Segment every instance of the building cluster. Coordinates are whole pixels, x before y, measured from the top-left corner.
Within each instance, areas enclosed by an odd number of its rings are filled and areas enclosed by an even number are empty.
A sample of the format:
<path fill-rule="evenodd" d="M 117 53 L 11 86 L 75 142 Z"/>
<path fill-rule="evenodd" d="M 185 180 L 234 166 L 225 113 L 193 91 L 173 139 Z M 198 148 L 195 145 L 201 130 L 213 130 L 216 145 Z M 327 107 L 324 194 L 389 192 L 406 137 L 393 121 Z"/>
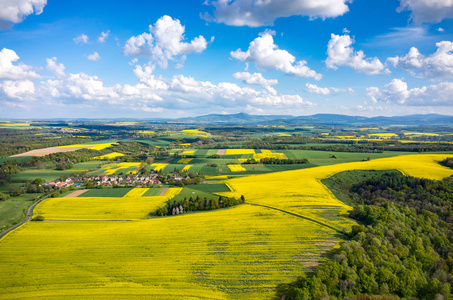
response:
<path fill-rule="evenodd" d="M 59 188 L 68 187 L 74 185 L 79 186 L 83 183 L 90 183 L 94 186 L 119 186 L 142 185 L 148 185 L 161 184 L 157 174 L 151 174 L 146 176 L 134 175 L 132 176 L 128 175 L 124 177 L 119 176 L 115 175 L 102 175 L 87 177 L 69 177 L 63 181 L 58 180 L 49 182 L 42 184 L 49 186 L 53 188 Z"/>

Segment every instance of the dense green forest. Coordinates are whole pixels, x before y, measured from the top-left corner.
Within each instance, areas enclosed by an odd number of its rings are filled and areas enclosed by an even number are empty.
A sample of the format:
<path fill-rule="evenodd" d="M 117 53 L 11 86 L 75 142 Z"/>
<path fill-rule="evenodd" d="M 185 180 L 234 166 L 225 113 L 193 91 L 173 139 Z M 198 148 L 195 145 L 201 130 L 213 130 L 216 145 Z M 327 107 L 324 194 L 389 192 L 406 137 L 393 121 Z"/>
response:
<path fill-rule="evenodd" d="M 341 298 L 354 297 L 358 295 L 393 295 L 393 297 L 427 299 L 449 299 L 453 282 L 453 179 L 449 178 L 439 181 L 407 177 L 397 173 L 387 173 L 380 176 L 365 180 L 352 186 L 350 190 L 350 198 L 356 205 L 350 216 L 358 221 L 360 225 L 355 225 L 347 236 L 347 240 L 341 243 L 340 247 L 331 251 L 326 261 L 315 269 L 312 273 L 299 277 L 287 292 L 287 299 L 325 299 L 329 297 Z"/>

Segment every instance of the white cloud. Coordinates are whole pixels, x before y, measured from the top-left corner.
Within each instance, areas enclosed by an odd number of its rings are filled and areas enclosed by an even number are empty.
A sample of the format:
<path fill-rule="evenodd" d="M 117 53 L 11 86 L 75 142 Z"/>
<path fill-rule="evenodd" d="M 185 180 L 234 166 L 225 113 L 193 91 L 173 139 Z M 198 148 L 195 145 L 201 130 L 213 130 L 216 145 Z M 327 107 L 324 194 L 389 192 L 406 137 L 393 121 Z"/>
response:
<path fill-rule="evenodd" d="M 49 58 L 47 62 L 47 69 L 56 75 L 56 79 L 49 79 L 41 82 L 35 87 L 33 82 L 25 80 L 19 81 L 6 81 L 0 84 L 0 91 L 4 95 L 2 102 L 11 101 L 38 100 L 43 106 L 50 105 L 63 108 L 67 105 L 74 105 L 78 107 L 99 107 L 107 104 L 121 110 L 138 110 L 148 112 L 161 112 L 165 110 L 174 110 L 187 112 L 192 111 L 196 114 L 201 110 L 228 110 L 241 109 L 248 105 L 271 109 L 280 108 L 294 108 L 299 110 L 317 105 L 309 101 L 305 101 L 298 95 L 285 95 L 279 94 L 270 86 L 265 86 L 261 91 L 250 87 L 241 87 L 236 84 L 228 82 L 221 82 L 217 84 L 207 81 L 199 81 L 194 78 L 181 75 L 175 75 L 169 78 L 153 75 L 154 66 L 144 65 L 146 66 L 135 65 L 134 72 L 138 81 L 136 85 L 124 84 L 115 84 L 111 86 L 105 86 L 102 78 L 81 73 L 75 74 L 65 73 L 65 66 L 57 62 L 57 58 Z M 250 79 L 255 78 L 262 84 L 272 84 L 277 83 L 271 80 L 260 82 L 260 75 L 250 74 Z"/>
<path fill-rule="evenodd" d="M 267 25 L 273 25 L 274 20 L 281 17 L 287 17 L 296 15 L 303 16 L 307 16 L 311 19 L 322 18 L 320 19 L 333 18 L 343 15 L 350 10 L 346 4 L 350 0 L 325 0 L 321 1 L 317 0 L 234 0 L 230 1 L 222 0 L 213 0 L 205 3 L 214 6 L 214 16 L 205 13 L 202 17 L 207 20 L 234 26 L 244 26 L 257 27 Z"/>
<path fill-rule="evenodd" d="M 444 78 L 453 78 L 453 42 L 447 41 L 443 41 L 436 43 L 437 48 L 438 48 L 436 52 L 426 57 L 419 52 L 417 48 L 412 47 L 407 55 L 400 57 L 399 56 L 388 58 L 388 61 L 393 64 L 393 66 L 414 72 L 417 71 L 420 76 L 433 79 Z"/>
<path fill-rule="evenodd" d="M 308 93 L 315 94 L 329 95 L 331 93 L 347 93 L 351 95 L 355 95 L 357 93 L 351 88 L 345 88 L 325 87 L 320 87 L 314 84 L 308 83 L 307 81 L 306 86 L 306 90 Z"/>
<path fill-rule="evenodd" d="M 301 61 L 295 62 L 295 57 L 287 51 L 279 49 L 277 45 L 274 42 L 272 35 L 268 32 L 262 33 L 250 43 L 248 50 L 244 52 L 240 49 L 230 52 L 231 57 L 242 61 L 255 63 L 256 67 L 261 70 L 266 71 L 274 69 L 278 70 L 290 75 L 294 75 L 302 77 L 311 77 L 317 80 L 321 80 L 322 76 L 309 68 L 306 61 Z"/>
<path fill-rule="evenodd" d="M 16 24 L 22 22 L 25 17 L 34 13 L 38 15 L 42 13 L 44 8 L 47 3 L 47 0 L 4 0 L 0 2 L 0 28 L 4 28 L 8 27 L 8 23 Z"/>
<path fill-rule="evenodd" d="M 99 43 L 105 43 L 107 38 L 108 38 L 109 34 L 110 34 L 110 30 L 105 31 L 107 32 L 102 32 L 100 36 L 99 36 L 97 40 L 98 40 Z"/>
<path fill-rule="evenodd" d="M 178 19 L 173 19 L 169 16 L 165 15 L 158 20 L 154 25 L 155 26 L 149 25 L 149 33 L 144 33 L 140 35 L 129 38 L 123 49 L 123 54 L 128 56 L 139 57 L 145 57 L 157 62 L 162 69 L 168 69 L 168 60 L 177 60 L 176 56 L 183 56 L 179 59 L 183 62 L 186 54 L 203 52 L 207 47 L 207 40 L 201 35 L 193 39 L 189 42 L 183 42 L 184 38 L 185 26 L 182 26 Z"/>
<path fill-rule="evenodd" d="M 73 40 L 76 44 L 80 43 L 87 44 L 89 40 L 89 37 L 88 36 L 84 34 L 81 34 L 73 38 Z"/>
<path fill-rule="evenodd" d="M 328 44 L 326 64 L 327 67 L 336 70 L 340 66 L 348 66 L 354 69 L 355 71 L 368 74 L 381 74 L 384 70 L 384 66 L 378 58 L 366 59 L 363 51 L 355 51 L 351 46 L 355 41 L 348 35 L 339 35 L 331 34 L 331 38 Z"/>
<path fill-rule="evenodd" d="M 57 78 L 61 78 L 61 77 L 65 76 L 65 71 L 64 73 L 65 67 L 63 64 L 57 64 L 57 58 L 55 57 L 52 58 L 47 58 L 46 60 L 47 64 L 46 68 L 50 71 L 54 73 Z"/>
<path fill-rule="evenodd" d="M 29 100 L 33 98 L 33 95 L 35 91 L 34 83 L 32 81 L 28 80 L 24 80 L 14 81 L 6 80 L 1 83 L 0 84 L 0 88 L 8 97 L 18 99 L 22 99 L 26 98 Z"/>
<path fill-rule="evenodd" d="M 265 79 L 262 75 L 261 73 L 254 73 L 252 74 L 248 72 L 238 72 L 233 74 L 233 77 L 238 80 L 240 80 L 247 84 L 252 85 L 259 85 L 265 87 L 266 87 L 278 84 L 278 80 L 274 79 Z"/>
<path fill-rule="evenodd" d="M 18 61 L 20 57 L 16 53 L 16 52 L 10 49 L 4 48 L 0 51 L 0 79 L 10 79 L 14 80 L 31 79 L 37 79 L 42 78 L 32 70 L 31 72 L 32 67 L 21 63 L 15 65 L 12 63 Z"/>
<path fill-rule="evenodd" d="M 99 56 L 98 52 L 95 51 L 95 52 L 87 56 L 87 59 L 93 61 L 97 61 L 101 59 L 100 54 Z"/>
<path fill-rule="evenodd" d="M 316 94 L 329 95 L 330 93 L 330 89 L 326 87 L 318 87 L 318 86 L 314 84 L 306 83 L 306 88 L 307 92 L 308 92 L 312 94 Z"/>
<path fill-rule="evenodd" d="M 449 0 L 400 0 L 400 5 L 397 10 L 399 12 L 406 10 L 411 11 L 411 18 L 415 24 L 428 23 L 439 23 L 444 19 L 453 18 L 453 1 Z"/>
<path fill-rule="evenodd" d="M 436 29 L 438 32 L 443 32 L 446 30 L 441 27 L 440 27 Z"/>
<path fill-rule="evenodd" d="M 376 87 L 371 87 L 367 88 L 367 95 L 371 98 L 373 102 L 382 101 L 389 103 L 394 103 L 411 106 L 453 106 L 453 100 L 451 96 L 453 93 L 453 82 L 442 82 L 436 85 L 424 86 L 420 88 L 416 88 L 408 89 L 407 83 L 399 79 L 393 79 L 390 83 L 386 84 L 383 91 Z"/>

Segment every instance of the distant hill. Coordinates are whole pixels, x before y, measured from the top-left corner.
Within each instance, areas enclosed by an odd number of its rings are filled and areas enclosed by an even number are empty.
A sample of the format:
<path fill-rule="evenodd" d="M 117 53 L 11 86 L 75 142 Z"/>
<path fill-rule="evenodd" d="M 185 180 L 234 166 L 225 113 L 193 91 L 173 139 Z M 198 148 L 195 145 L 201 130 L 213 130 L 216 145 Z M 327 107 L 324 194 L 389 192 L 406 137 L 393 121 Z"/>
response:
<path fill-rule="evenodd" d="M 373 117 L 371 118 L 359 116 L 352 116 L 336 114 L 317 114 L 309 116 L 272 115 L 252 115 L 244 113 L 236 114 L 212 114 L 195 117 L 174 119 L 173 122 L 184 123 L 220 123 L 243 124 L 269 123 L 285 125 L 317 124 L 336 125 L 346 125 L 351 124 L 358 125 L 362 124 L 373 125 L 453 125 L 453 116 L 449 116 L 437 114 L 415 115 L 387 117 Z"/>

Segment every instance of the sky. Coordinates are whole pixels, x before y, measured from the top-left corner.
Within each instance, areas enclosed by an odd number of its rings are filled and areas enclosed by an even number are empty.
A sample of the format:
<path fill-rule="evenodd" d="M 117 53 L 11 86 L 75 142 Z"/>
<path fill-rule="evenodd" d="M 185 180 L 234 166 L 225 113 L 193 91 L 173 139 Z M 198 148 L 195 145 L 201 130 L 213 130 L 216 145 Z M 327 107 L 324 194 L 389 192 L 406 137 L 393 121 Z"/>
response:
<path fill-rule="evenodd" d="M 321 113 L 367 116 L 388 116 L 436 113 L 453 116 L 453 0 L 162 0 L 158 1 L 14 0 L 0 0 L 0 118 L 29 119 L 62 118 L 174 118 L 212 114 L 247 113 L 257 115 L 311 115 Z"/>

